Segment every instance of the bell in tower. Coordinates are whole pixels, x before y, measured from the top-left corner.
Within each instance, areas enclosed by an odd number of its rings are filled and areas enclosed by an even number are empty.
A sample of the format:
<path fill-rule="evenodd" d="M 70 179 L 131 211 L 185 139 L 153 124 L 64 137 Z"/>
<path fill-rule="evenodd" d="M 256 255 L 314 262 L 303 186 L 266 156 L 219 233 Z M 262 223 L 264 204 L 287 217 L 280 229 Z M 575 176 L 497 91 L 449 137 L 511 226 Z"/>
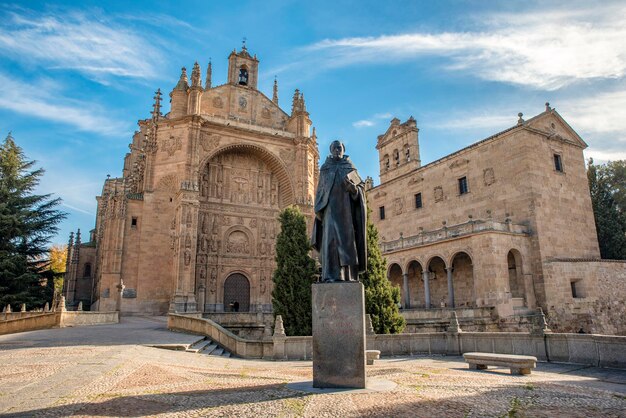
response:
<path fill-rule="evenodd" d="M 257 89 L 258 75 L 258 64 L 259 62 L 256 56 L 252 56 L 248 53 L 244 40 L 244 43 L 240 51 L 233 50 L 228 58 L 229 62 L 228 79 L 229 84 L 243 86 Z"/>

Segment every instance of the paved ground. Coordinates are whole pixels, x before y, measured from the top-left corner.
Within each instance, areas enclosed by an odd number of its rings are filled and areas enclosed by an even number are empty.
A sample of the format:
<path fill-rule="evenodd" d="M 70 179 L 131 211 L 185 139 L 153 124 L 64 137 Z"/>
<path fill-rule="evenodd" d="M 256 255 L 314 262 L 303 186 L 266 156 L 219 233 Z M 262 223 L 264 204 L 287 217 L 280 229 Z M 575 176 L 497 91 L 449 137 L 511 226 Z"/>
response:
<path fill-rule="evenodd" d="M 123 318 L 122 324 L 48 330 L 0 336 L 0 416 L 177 416 L 340 417 L 370 416 L 375 417 L 499 417 L 503 416 L 546 417 L 626 417 L 626 372 L 571 365 L 540 363 L 531 376 L 511 376 L 505 368 L 486 371 L 469 371 L 460 357 L 417 357 L 385 359 L 368 368 L 368 375 L 397 382 L 398 386 L 391 392 L 367 393 L 310 394 L 289 389 L 286 383 L 312 380 L 311 362 L 266 362 L 217 357 L 151 348 L 141 344 L 174 343 L 191 343 L 198 337 L 166 331 L 164 318 Z"/>

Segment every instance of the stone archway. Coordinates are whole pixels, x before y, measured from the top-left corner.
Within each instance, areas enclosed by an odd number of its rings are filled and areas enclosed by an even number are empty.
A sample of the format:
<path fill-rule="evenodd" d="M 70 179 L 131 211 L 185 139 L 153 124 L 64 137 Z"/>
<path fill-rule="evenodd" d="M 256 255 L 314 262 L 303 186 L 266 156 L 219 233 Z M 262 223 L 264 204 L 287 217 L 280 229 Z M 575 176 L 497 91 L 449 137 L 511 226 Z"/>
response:
<path fill-rule="evenodd" d="M 224 299 L 223 297 L 224 309 L 227 312 L 250 312 L 250 284 L 247 277 L 240 273 L 233 273 L 224 281 Z"/>
<path fill-rule="evenodd" d="M 471 307 L 475 305 L 474 275 L 472 258 L 468 253 L 461 251 L 454 255 L 450 264 L 451 268 L 448 274 L 452 282 L 449 285 L 449 298 L 448 307 Z"/>
<path fill-rule="evenodd" d="M 403 274 L 402 269 L 400 265 L 396 263 L 392 263 L 389 267 L 388 272 L 388 280 L 391 282 L 392 286 L 398 287 L 400 288 L 401 296 L 402 306 L 405 307 L 405 297 L 403 285 Z"/>
<path fill-rule="evenodd" d="M 525 293 L 522 271 L 522 258 L 520 252 L 515 249 L 511 249 L 507 255 L 509 286 L 512 298 L 525 298 Z"/>

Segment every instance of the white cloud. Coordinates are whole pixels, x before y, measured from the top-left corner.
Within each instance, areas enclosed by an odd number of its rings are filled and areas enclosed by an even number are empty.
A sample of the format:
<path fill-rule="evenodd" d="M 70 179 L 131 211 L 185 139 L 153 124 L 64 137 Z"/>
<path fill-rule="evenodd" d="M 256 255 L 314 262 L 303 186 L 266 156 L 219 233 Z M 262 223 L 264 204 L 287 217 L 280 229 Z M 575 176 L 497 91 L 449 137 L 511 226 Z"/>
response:
<path fill-rule="evenodd" d="M 49 80 L 31 81 L 27 82 L 9 77 L 0 73 L 0 107 L 18 113 L 59 123 L 63 123 L 85 132 L 92 132 L 105 135 L 125 135 L 131 130 L 126 124 L 106 117 L 106 111 L 96 104 L 70 99 L 64 99 L 61 94 L 55 94 L 59 88 L 55 83 Z"/>
<path fill-rule="evenodd" d="M 412 33 L 371 37 L 348 38 L 333 40 L 327 39 L 310 46 L 306 50 L 315 54 L 326 54 L 326 67 L 346 66 L 362 62 L 382 63 L 416 59 L 422 56 L 442 56 L 448 58 L 446 69 L 453 71 L 463 71 L 487 80 L 498 81 L 549 90 L 555 90 L 580 80 L 622 78 L 626 73 L 626 6 L 617 4 L 573 11 L 550 11 L 534 12 L 523 14 L 482 16 L 484 30 L 476 32 Z"/>
<path fill-rule="evenodd" d="M 0 25 L 0 53 L 18 61 L 42 66 L 46 68 L 68 69 L 75 70 L 94 80 L 106 83 L 105 78 L 109 76 L 143 78 L 154 78 L 156 74 L 156 64 L 162 60 L 160 52 L 153 47 L 152 43 L 128 29 L 119 27 L 113 22 L 107 20 L 78 13 L 67 13 L 56 15 L 35 15 L 25 12 L 20 13 L 12 12 Z"/>
<path fill-rule="evenodd" d="M 394 116 L 388 112 L 386 113 L 378 113 L 367 119 L 359 120 L 352 123 L 353 127 L 358 128 L 371 127 L 376 125 L 379 120 L 390 119 Z"/>

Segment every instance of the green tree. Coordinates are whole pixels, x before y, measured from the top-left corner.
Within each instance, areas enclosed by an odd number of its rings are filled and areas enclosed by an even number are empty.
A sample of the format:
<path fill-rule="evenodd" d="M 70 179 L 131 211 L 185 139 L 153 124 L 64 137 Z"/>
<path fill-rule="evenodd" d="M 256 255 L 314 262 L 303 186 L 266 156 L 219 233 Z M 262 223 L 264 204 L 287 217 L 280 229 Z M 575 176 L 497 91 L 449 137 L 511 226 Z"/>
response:
<path fill-rule="evenodd" d="M 365 303 L 366 313 L 370 314 L 375 333 L 379 334 L 400 333 L 405 328 L 406 322 L 399 312 L 400 294 L 400 289 L 393 286 L 387 278 L 387 264 L 381 253 L 378 232 L 375 226 L 371 221 L 371 210 L 368 211 L 367 228 L 367 266 L 366 271 L 360 274 L 360 279 L 364 286 L 365 290 Z"/>
<path fill-rule="evenodd" d="M 315 279 L 316 270 L 315 261 L 308 255 L 312 247 L 307 233 L 305 217 L 297 207 L 291 206 L 283 210 L 279 215 L 281 230 L 276 239 L 276 260 L 277 266 L 273 276 L 274 287 L 272 293 L 272 301 L 275 315 L 282 315 L 286 334 L 292 336 L 312 334 L 311 298 L 311 286 Z"/>
<path fill-rule="evenodd" d="M 587 172 L 601 256 L 604 259 L 626 259 L 626 216 L 625 207 L 619 205 L 617 199 L 623 198 L 623 193 L 626 189 L 625 182 L 626 178 L 623 173 L 624 161 L 606 165 L 594 165 L 590 158 Z"/>
<path fill-rule="evenodd" d="M 66 215 L 56 209 L 61 199 L 51 199 L 49 195 L 38 195 L 33 192 L 44 172 L 41 168 L 33 169 L 35 162 L 26 160 L 24 153 L 9 134 L 0 148 L 0 307 L 10 303 L 15 308 L 25 302 L 28 310 L 42 306 L 52 297 L 52 286 L 48 284 L 48 276 L 45 272 L 49 270 L 48 252 L 47 245 L 52 235 L 58 231 L 57 225 Z"/>

